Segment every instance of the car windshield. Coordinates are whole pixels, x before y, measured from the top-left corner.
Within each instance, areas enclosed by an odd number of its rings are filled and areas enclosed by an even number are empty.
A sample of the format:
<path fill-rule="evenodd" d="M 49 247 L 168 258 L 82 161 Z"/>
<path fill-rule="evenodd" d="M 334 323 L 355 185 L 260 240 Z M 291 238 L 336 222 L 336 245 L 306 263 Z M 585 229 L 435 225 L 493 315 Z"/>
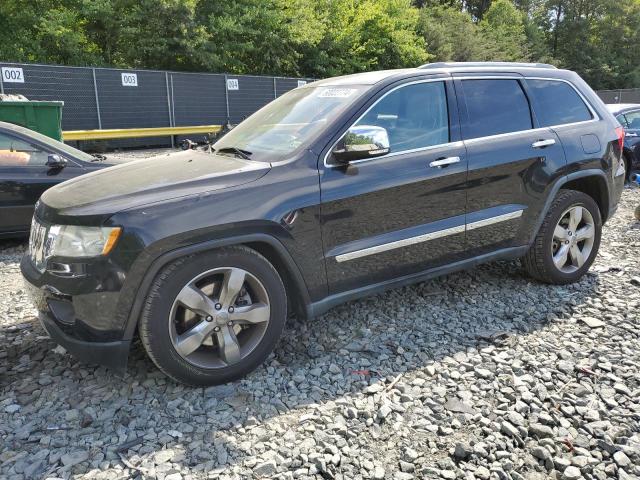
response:
<path fill-rule="evenodd" d="M 73 158 L 81 161 L 90 162 L 95 161 L 95 157 L 49 137 L 42 134 L 26 128 L 12 125 L 12 130 L 15 132 L 30 138 L 45 146 L 66 154 Z"/>
<path fill-rule="evenodd" d="M 259 110 L 234 128 L 214 145 L 215 151 L 226 149 L 227 152 L 242 151 L 253 160 L 270 162 L 280 160 L 311 141 L 332 121 L 359 97 L 368 87 L 366 86 L 314 87 L 308 86 L 290 91 Z"/>

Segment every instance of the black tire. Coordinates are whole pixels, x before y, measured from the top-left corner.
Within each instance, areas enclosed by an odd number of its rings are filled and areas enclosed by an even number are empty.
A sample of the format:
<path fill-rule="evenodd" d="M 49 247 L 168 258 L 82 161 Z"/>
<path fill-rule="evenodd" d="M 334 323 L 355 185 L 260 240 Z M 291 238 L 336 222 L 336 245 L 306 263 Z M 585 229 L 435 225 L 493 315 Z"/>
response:
<path fill-rule="evenodd" d="M 581 192 L 572 190 L 560 190 L 553 202 L 528 252 L 523 258 L 523 265 L 527 273 L 532 277 L 545 283 L 554 284 L 566 284 L 578 281 L 588 270 L 592 264 L 598 252 L 601 237 L 602 223 L 600 212 L 598 206 L 591 196 Z M 555 228 L 563 214 L 573 206 L 581 206 L 589 211 L 594 221 L 595 235 L 593 246 L 589 255 L 582 266 L 574 271 L 569 273 L 562 271 L 554 264 L 552 254 L 552 246 Z"/>
<path fill-rule="evenodd" d="M 266 359 L 276 346 L 285 325 L 287 314 L 287 297 L 284 285 L 278 273 L 269 261 L 257 252 L 244 246 L 232 246 L 209 252 L 189 256 L 176 260 L 163 269 L 157 276 L 152 285 L 143 310 L 138 327 L 141 341 L 148 355 L 160 370 L 176 381 L 195 386 L 217 385 L 239 379 L 255 369 Z M 188 361 L 177 352 L 171 337 L 169 323 L 170 312 L 178 293 L 194 278 L 211 269 L 224 266 L 242 269 L 259 279 L 268 295 L 270 306 L 269 321 L 262 337 L 251 353 L 236 363 L 219 368 L 203 368 Z"/>
<path fill-rule="evenodd" d="M 625 175 L 624 173 L 625 184 L 629 182 L 630 182 L 631 170 L 631 161 L 629 157 L 625 154 L 623 154 L 623 160 L 625 167 Z"/>

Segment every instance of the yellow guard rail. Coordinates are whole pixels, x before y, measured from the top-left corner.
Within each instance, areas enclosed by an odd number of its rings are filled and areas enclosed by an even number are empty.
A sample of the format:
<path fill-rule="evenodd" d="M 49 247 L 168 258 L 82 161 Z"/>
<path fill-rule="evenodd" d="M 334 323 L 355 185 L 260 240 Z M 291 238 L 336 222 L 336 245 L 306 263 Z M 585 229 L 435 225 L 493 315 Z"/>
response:
<path fill-rule="evenodd" d="M 117 129 L 81 130 L 63 131 L 63 141 L 69 141 L 94 140 L 113 139 L 151 137 L 214 133 L 222 129 L 221 125 L 204 125 L 200 126 L 159 127 L 149 128 Z"/>

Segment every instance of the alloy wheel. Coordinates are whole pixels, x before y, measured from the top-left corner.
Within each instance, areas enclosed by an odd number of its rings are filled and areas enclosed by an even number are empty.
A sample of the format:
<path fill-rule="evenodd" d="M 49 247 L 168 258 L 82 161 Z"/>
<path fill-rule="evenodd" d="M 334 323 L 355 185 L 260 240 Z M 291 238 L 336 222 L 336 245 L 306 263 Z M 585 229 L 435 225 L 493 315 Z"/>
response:
<path fill-rule="evenodd" d="M 561 216 L 554 230 L 551 251 L 554 265 L 561 271 L 565 273 L 571 273 L 582 267 L 589 257 L 593 249 L 595 237 L 595 226 L 593 217 L 587 209 L 579 205 L 574 205 L 565 211 Z"/>
<path fill-rule="evenodd" d="M 191 364 L 204 368 L 224 368 L 237 363 L 252 353 L 260 342 L 268 326 L 271 311 L 268 294 L 262 283 L 248 271 L 234 267 L 222 267 L 206 271 L 193 279 L 182 288 L 174 300 L 169 317 L 169 330 L 172 343 L 177 353 Z"/>

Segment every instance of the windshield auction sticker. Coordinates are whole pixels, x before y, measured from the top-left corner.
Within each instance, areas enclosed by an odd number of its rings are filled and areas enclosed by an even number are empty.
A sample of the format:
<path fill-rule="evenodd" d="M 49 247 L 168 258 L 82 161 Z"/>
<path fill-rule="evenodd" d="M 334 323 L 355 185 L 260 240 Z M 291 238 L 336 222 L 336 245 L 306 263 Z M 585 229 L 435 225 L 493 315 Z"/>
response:
<path fill-rule="evenodd" d="M 317 97 L 324 98 L 344 98 L 348 97 L 353 94 L 357 90 L 346 88 L 329 88 L 322 91 Z"/>

